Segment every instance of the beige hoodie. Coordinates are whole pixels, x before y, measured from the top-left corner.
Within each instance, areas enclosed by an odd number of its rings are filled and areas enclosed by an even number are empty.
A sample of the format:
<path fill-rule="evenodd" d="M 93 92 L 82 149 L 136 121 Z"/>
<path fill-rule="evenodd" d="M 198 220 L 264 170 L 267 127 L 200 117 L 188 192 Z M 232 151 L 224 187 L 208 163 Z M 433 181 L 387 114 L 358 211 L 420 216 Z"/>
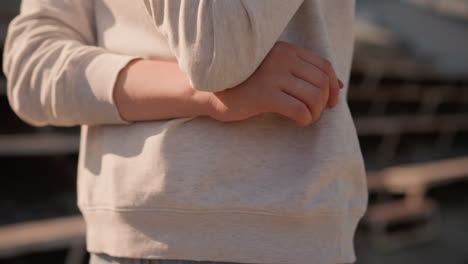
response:
<path fill-rule="evenodd" d="M 187 74 L 194 88 L 206 91 L 221 91 L 245 81 L 255 70 L 275 43 L 282 40 L 313 50 L 332 61 L 340 79 L 348 81 L 352 54 L 354 0 L 23 0 L 21 13 L 10 25 L 5 49 L 4 70 L 8 79 L 8 97 L 13 110 L 25 121 L 34 125 L 81 126 L 81 145 L 78 169 L 78 205 L 87 223 L 87 247 L 90 252 L 102 252 L 119 257 L 179 259 L 259 263 L 316 264 L 354 261 L 353 238 L 356 225 L 366 208 L 367 196 L 364 167 L 355 129 L 345 97 L 347 86 L 340 96 L 340 103 L 334 109 L 325 109 L 319 122 L 307 127 L 297 127 L 293 121 L 275 114 L 263 114 L 244 121 L 224 123 L 204 117 L 174 119 L 150 122 L 126 122 L 120 118 L 111 96 L 117 74 L 133 57 L 176 59 Z"/>

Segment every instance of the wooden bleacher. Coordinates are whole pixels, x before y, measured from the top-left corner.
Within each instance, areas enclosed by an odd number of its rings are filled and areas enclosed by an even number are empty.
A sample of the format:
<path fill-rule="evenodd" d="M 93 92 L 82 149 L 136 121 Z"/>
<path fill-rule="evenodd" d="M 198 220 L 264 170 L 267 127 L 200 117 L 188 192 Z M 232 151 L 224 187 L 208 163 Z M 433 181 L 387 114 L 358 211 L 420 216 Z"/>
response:
<path fill-rule="evenodd" d="M 356 128 L 360 136 L 385 135 L 393 134 L 416 133 L 441 133 L 449 131 L 453 131 L 468 132 L 467 114 L 459 114 L 421 115 L 406 115 L 377 117 L 359 117 L 355 119 Z"/>
<path fill-rule="evenodd" d="M 365 89 L 363 89 L 358 86 L 354 86 L 349 89 L 348 99 L 355 102 L 367 102 L 371 101 L 386 102 L 393 102 L 421 104 L 459 103 L 468 103 L 468 87 L 460 87 L 445 85 L 436 86 L 436 85 L 427 86 L 417 85 L 411 85 L 406 89 L 401 89 L 401 86 L 391 85 L 380 88 L 371 93 L 365 92 Z"/>
<path fill-rule="evenodd" d="M 85 252 L 85 224 L 81 216 L 66 217 L 36 221 L 0 226 L 0 258 L 11 257 L 23 254 L 30 253 L 63 249 L 69 249 L 66 261 L 66 264 L 78 264 L 82 263 Z"/>
<path fill-rule="evenodd" d="M 440 215 L 439 208 L 436 202 L 427 199 L 416 202 L 409 202 L 406 200 L 400 200 L 369 206 L 366 214 L 361 221 L 368 229 L 369 238 L 372 247 L 387 251 L 396 249 L 433 240 L 438 234 L 438 228 Z"/>
<path fill-rule="evenodd" d="M 374 246 L 385 249 L 393 249 L 405 246 L 412 243 L 428 241 L 434 238 L 437 234 L 437 228 L 439 216 L 438 204 L 426 197 L 426 193 L 429 188 L 468 178 L 468 157 L 460 157 L 452 159 L 391 167 L 381 171 L 368 173 L 368 187 L 371 192 L 382 192 L 400 194 L 404 195 L 403 199 L 370 205 L 362 221 L 363 224 L 368 227 L 372 243 Z M 404 230 L 392 230 L 392 226 L 408 224 L 416 220 L 420 222 Z"/>
<path fill-rule="evenodd" d="M 0 156 L 9 156 L 42 155 L 56 155 L 77 153 L 79 148 L 79 134 L 67 134 L 55 132 L 51 133 L 18 134 L 0 135 Z"/>
<path fill-rule="evenodd" d="M 437 161 L 390 167 L 378 172 L 370 172 L 368 178 L 368 186 L 370 191 L 379 190 L 385 190 L 396 193 L 403 193 L 407 195 L 425 195 L 425 191 L 429 188 L 439 184 L 444 184 L 448 182 L 463 178 L 468 178 L 468 157 L 458 157 L 460 158 L 449 159 Z"/>

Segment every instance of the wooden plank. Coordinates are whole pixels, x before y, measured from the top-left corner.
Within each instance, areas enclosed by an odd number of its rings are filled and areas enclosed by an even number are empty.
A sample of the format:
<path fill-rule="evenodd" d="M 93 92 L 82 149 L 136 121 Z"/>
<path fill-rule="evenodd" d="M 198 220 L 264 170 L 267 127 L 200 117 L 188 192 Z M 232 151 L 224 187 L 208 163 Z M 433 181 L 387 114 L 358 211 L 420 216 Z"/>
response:
<path fill-rule="evenodd" d="M 16 135 L 18 134 L 10 135 L 0 135 L 0 156 L 15 156 L 38 155 L 70 154 L 77 153 L 79 149 L 79 135 L 75 134 L 46 133 L 48 134 L 30 134 Z"/>
<path fill-rule="evenodd" d="M 402 221 L 416 217 L 430 217 L 437 208 L 436 204 L 434 202 L 427 200 L 422 200 L 421 202 L 415 203 L 409 202 L 405 200 L 398 200 L 396 201 L 374 205 L 370 205 L 364 217 L 363 216 L 363 221 L 370 224 L 382 224 L 387 225 L 393 222 L 398 221 Z"/>
<path fill-rule="evenodd" d="M 372 247 L 382 250 L 390 251 L 433 240 L 439 232 L 440 226 L 439 218 L 440 216 L 438 204 L 430 200 L 422 200 L 418 203 L 412 203 L 405 200 L 400 200 L 384 204 L 370 205 L 366 213 L 361 222 L 368 227 L 368 233 Z"/>
<path fill-rule="evenodd" d="M 373 93 L 366 92 L 360 87 L 350 87 L 348 95 L 348 100 L 355 102 L 372 102 L 376 101 L 380 102 L 397 103 L 413 103 L 417 104 L 438 103 L 468 103 L 468 98 L 465 96 L 468 95 L 468 87 L 461 88 L 453 86 L 442 86 L 406 87 L 409 85 L 395 86 L 380 85 Z"/>
<path fill-rule="evenodd" d="M 410 194 L 420 192 L 424 192 L 428 187 L 462 178 L 468 177 L 468 157 L 463 157 L 461 158 L 451 159 L 414 165 L 399 166 L 385 169 L 382 173 L 384 183 L 389 190 L 396 192 L 404 192 Z"/>
<path fill-rule="evenodd" d="M 406 115 L 377 117 L 359 117 L 354 120 L 357 131 L 360 136 L 373 136 L 408 133 L 436 133 L 454 131 L 468 131 L 467 114 L 446 114 L 444 115 L 425 116 L 421 115 Z"/>
<path fill-rule="evenodd" d="M 388 191 L 397 193 L 416 194 L 424 193 L 427 189 L 429 187 L 440 184 L 444 184 L 448 182 L 468 177 L 468 157 L 462 157 L 458 158 L 437 161 L 391 167 L 383 170 L 377 173 L 368 174 L 368 186 L 370 190 L 379 190 L 384 189 Z"/>
<path fill-rule="evenodd" d="M 428 0 L 407 0 L 416 5 L 423 7 L 432 9 L 440 15 L 442 14 L 453 17 L 456 17 L 466 21 L 468 14 L 468 3 L 463 0 L 456 0 L 446 1 L 438 0 L 440 1 Z"/>
<path fill-rule="evenodd" d="M 85 243 L 85 222 L 81 216 L 67 217 L 52 219 L 0 226 L 0 257 L 9 257 L 31 252 L 44 251 L 62 248 L 66 248 Z"/>

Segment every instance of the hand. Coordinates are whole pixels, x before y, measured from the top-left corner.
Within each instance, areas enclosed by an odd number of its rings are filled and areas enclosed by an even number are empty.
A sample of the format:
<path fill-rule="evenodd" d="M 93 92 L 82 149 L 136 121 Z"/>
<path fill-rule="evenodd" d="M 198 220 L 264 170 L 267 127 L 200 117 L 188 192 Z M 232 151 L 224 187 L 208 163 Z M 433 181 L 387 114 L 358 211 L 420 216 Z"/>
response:
<path fill-rule="evenodd" d="M 243 120 L 259 114 L 269 112 L 281 114 L 295 121 L 299 126 L 306 126 L 312 124 L 320 118 L 322 112 L 327 105 L 334 107 L 338 102 L 338 94 L 343 85 L 337 78 L 334 70 L 330 62 L 318 55 L 310 51 L 285 42 L 277 42 L 254 74 L 247 80 L 238 86 L 219 92 L 213 93 L 209 101 L 212 106 L 211 117 L 217 120 L 225 122 Z"/>

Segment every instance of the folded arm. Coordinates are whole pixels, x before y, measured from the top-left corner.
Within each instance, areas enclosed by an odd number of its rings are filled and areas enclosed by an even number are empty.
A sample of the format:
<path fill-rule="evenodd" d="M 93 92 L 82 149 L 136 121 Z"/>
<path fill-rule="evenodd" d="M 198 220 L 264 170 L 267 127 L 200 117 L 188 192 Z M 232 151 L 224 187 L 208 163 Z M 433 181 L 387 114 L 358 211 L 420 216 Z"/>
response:
<path fill-rule="evenodd" d="M 34 125 L 53 125 L 66 126 L 86 124 L 124 124 L 132 121 L 155 120 L 202 115 L 210 116 L 221 121 L 242 120 L 263 112 L 275 112 L 289 117 L 304 125 L 309 124 L 317 119 L 327 102 L 332 106 L 336 105 L 337 86 L 334 71 L 324 59 L 314 54 L 289 44 L 278 44 L 277 39 L 301 2 L 280 0 L 256 1 L 215 0 L 211 1 L 145 1 L 146 5 L 159 29 L 166 35 L 178 62 L 139 60 L 135 57 L 116 54 L 95 46 L 92 0 L 23 0 L 21 14 L 10 25 L 5 51 L 4 70 L 8 79 L 8 97 L 13 110 L 25 121 Z M 333 91 L 329 97 L 329 89 L 334 85 Z M 291 66 L 297 69 L 296 73 L 291 72 Z"/>
<path fill-rule="evenodd" d="M 143 0 L 150 16 L 157 28 L 166 36 L 171 49 L 176 56 L 181 68 L 188 76 L 191 86 L 198 90 L 214 92 L 231 88 L 248 79 L 255 71 L 278 40 L 281 34 L 304 0 Z"/>

